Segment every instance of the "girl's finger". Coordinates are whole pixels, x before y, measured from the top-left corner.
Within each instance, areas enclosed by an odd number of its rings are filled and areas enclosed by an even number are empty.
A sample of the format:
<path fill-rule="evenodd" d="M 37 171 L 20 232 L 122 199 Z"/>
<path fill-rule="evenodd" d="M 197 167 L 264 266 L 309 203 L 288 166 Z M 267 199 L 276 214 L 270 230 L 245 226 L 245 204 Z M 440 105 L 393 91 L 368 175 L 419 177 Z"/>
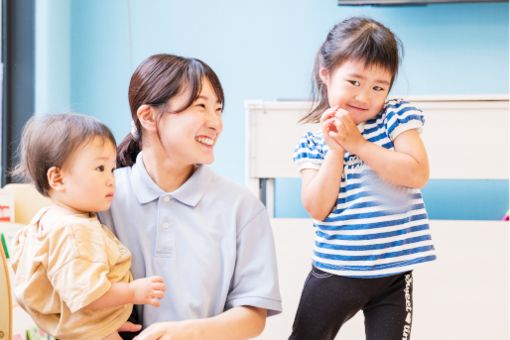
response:
<path fill-rule="evenodd" d="M 327 119 L 328 119 L 334 116 L 336 111 L 339 107 L 340 106 L 333 106 L 335 107 L 331 107 L 324 111 L 324 112 L 321 116 L 320 121 L 321 123 Z"/>
<path fill-rule="evenodd" d="M 349 114 L 350 113 L 346 110 L 341 108 L 338 108 L 335 112 L 335 116 L 339 118 L 343 117 L 344 116 L 348 116 Z"/>

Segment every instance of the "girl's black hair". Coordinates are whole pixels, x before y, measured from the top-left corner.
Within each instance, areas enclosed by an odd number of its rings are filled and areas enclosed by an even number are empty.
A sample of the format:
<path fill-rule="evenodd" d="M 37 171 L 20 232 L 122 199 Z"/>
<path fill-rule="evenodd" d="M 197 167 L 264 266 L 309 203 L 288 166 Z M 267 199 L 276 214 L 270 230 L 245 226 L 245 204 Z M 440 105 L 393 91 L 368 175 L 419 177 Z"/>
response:
<path fill-rule="evenodd" d="M 325 110 L 329 107 L 326 86 L 319 77 L 320 69 L 325 68 L 330 74 L 338 67 L 348 60 L 359 60 L 364 62 L 365 66 L 375 65 L 388 70 L 392 75 L 390 89 L 398 72 L 402 48 L 402 44 L 392 31 L 380 23 L 370 18 L 352 17 L 337 24 L 331 29 L 318 51 L 315 60 L 312 79 L 312 101 L 314 105 L 311 111 L 306 114 L 300 121 L 304 123 L 317 123 Z"/>

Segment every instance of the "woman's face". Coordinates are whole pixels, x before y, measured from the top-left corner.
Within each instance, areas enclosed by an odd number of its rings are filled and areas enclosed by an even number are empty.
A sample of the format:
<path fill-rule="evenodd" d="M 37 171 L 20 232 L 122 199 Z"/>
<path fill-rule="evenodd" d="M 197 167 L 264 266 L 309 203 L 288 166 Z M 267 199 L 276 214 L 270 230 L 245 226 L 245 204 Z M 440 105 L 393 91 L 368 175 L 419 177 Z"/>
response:
<path fill-rule="evenodd" d="M 214 161 L 214 147 L 223 128 L 222 117 L 222 103 L 220 103 L 209 81 L 204 78 L 201 91 L 197 99 L 186 110 L 176 113 L 171 113 L 183 107 L 189 97 L 189 92 L 184 92 L 170 99 L 169 104 L 167 108 L 169 112 L 163 113 L 158 125 L 161 143 L 168 157 L 180 165 L 209 164 Z"/>

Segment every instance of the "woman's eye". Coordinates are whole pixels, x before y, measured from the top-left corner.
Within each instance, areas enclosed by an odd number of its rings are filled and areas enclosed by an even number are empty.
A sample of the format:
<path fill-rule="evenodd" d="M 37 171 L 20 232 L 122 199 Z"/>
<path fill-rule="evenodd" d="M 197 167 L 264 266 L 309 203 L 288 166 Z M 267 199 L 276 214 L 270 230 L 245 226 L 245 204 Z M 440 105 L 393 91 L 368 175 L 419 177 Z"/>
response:
<path fill-rule="evenodd" d="M 355 86 L 360 86 L 360 82 L 356 80 L 348 80 L 348 82 Z"/>
<path fill-rule="evenodd" d="M 104 165 L 99 165 L 101 166 L 96 167 L 96 171 L 97 170 L 101 172 L 104 172 L 105 170 L 105 169 Z"/>
<path fill-rule="evenodd" d="M 204 104 L 198 103 L 200 104 L 197 104 L 194 106 L 204 109 L 206 108 L 205 104 Z"/>

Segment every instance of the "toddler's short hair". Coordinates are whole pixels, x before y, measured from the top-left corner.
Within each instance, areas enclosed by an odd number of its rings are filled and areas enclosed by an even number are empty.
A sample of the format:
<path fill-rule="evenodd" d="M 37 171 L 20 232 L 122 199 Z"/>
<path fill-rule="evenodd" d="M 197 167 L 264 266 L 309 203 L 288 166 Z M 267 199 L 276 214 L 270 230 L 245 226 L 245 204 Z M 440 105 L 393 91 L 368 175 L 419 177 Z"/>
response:
<path fill-rule="evenodd" d="M 75 113 L 64 113 L 42 116 L 33 116 L 24 126 L 19 150 L 20 160 L 14 171 L 14 175 L 31 181 L 42 195 L 47 196 L 50 188 L 46 173 L 52 166 L 62 167 L 72 154 L 76 150 L 90 142 L 96 137 L 100 137 L 107 141 L 111 142 L 113 147 L 116 148 L 116 141 L 110 129 L 94 117 Z"/>

